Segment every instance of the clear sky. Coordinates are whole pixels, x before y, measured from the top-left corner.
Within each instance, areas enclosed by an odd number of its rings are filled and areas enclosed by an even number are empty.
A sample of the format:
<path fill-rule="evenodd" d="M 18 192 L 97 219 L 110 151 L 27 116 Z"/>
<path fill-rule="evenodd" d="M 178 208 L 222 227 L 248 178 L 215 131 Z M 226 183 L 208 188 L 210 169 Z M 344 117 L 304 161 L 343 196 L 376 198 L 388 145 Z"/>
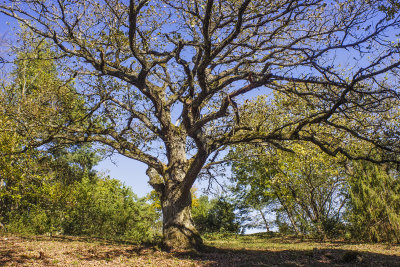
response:
<path fill-rule="evenodd" d="M 108 175 L 112 178 L 118 179 L 122 181 L 126 185 L 131 187 L 134 193 L 140 197 L 144 197 L 152 189 L 148 183 L 148 179 L 146 173 L 146 165 L 142 163 L 124 156 L 115 154 L 111 159 L 106 159 L 100 162 L 98 166 L 95 169 Z"/>

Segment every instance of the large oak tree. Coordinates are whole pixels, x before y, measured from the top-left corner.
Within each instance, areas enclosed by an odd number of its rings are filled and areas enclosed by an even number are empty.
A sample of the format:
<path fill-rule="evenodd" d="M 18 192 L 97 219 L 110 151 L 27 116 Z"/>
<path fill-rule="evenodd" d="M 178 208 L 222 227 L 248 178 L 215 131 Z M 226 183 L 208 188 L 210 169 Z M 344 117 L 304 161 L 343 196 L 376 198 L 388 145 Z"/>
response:
<path fill-rule="evenodd" d="M 391 8 L 391 1 L 361 0 L 239 0 L 174 0 L 73 0 L 1 0 L 0 12 L 15 18 L 38 36 L 53 42 L 62 78 L 67 82 L 73 79 L 79 98 L 85 100 L 85 112 L 70 112 L 69 116 L 37 122 L 34 116 L 24 116 L 18 131 L 31 137 L 30 145 L 38 147 L 55 140 L 59 143 L 96 142 L 103 144 L 128 157 L 148 165 L 149 182 L 161 197 L 165 246 L 172 248 L 201 246 L 201 240 L 192 222 L 190 209 L 191 203 L 190 189 L 201 171 L 210 166 L 218 159 L 217 153 L 229 145 L 244 142 L 265 142 L 285 150 L 285 140 L 300 140 L 312 142 L 331 155 L 341 153 L 351 158 L 368 158 L 374 161 L 393 161 L 399 149 L 396 143 L 398 132 L 392 109 L 398 102 L 397 72 L 400 65 L 398 43 L 394 37 L 400 25 L 400 19 L 396 12 L 384 12 Z M 272 119 L 291 111 L 284 106 L 279 109 L 268 109 L 268 100 L 260 111 L 264 116 L 259 124 L 245 120 L 242 114 L 243 97 L 253 91 L 266 92 L 279 91 L 289 96 L 292 101 L 307 101 L 313 108 L 308 112 L 278 120 Z M 333 139 L 336 131 L 369 144 L 370 149 L 356 154 L 347 147 L 345 139 Z M 28 114 L 30 109 L 25 106 L 14 110 L 15 114 L 10 118 L 21 119 L 17 112 Z M 358 120 L 359 113 L 371 114 L 371 120 Z M 383 157 L 372 157 L 377 149 L 386 151 Z M 319 133 L 320 126 L 336 130 Z"/>

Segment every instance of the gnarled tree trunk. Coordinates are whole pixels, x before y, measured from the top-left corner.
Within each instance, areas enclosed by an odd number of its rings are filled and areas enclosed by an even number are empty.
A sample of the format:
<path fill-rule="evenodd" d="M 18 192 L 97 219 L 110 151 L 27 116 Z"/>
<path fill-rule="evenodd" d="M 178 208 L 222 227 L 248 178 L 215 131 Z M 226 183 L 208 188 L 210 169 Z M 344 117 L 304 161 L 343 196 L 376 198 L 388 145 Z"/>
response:
<path fill-rule="evenodd" d="M 168 164 L 162 174 L 151 168 L 148 169 L 147 173 L 150 178 L 150 183 L 159 194 L 161 202 L 163 219 L 163 242 L 164 248 L 168 250 L 193 249 L 199 249 L 203 243 L 201 238 L 194 225 L 191 214 L 191 204 L 192 202 L 190 190 L 207 156 L 203 153 L 191 160 L 187 160 L 185 151 L 186 145 L 186 136 L 178 134 L 168 136 L 170 141 L 166 143 L 167 149 Z"/>
<path fill-rule="evenodd" d="M 161 200 L 163 217 L 163 243 L 166 249 L 170 250 L 173 249 L 199 249 L 203 243 L 201 238 L 194 225 L 191 214 L 191 193 L 179 187 L 178 185 L 172 183 L 164 189 L 164 193 Z"/>

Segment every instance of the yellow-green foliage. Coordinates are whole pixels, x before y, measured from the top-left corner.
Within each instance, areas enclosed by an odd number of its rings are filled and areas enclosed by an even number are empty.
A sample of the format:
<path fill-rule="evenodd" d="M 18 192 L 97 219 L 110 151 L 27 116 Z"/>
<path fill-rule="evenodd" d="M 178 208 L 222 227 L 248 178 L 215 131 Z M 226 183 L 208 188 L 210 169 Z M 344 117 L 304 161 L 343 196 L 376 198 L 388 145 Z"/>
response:
<path fill-rule="evenodd" d="M 153 224 L 157 216 L 144 201 L 137 198 L 130 189 L 124 186 L 117 180 L 99 177 L 93 169 L 99 158 L 91 147 L 84 144 L 74 145 L 62 145 L 53 140 L 46 141 L 52 143 L 53 149 L 49 150 L 35 142 L 47 131 L 57 133 L 72 120 L 84 115 L 83 104 L 72 83 L 62 81 L 58 72 L 54 58 L 56 55 L 46 41 L 38 39 L 30 32 L 22 32 L 23 46 L 17 51 L 12 83 L 0 90 L 0 222 L 6 225 L 8 231 L 36 234 L 61 234 L 86 235 L 125 239 L 136 242 L 149 241 L 154 237 Z M 49 124 L 43 127 L 44 122 Z"/>
<path fill-rule="evenodd" d="M 284 215 L 284 224 L 282 224 L 282 216 L 278 216 L 278 226 L 282 229 L 288 225 L 294 231 L 298 233 L 313 234 L 320 236 L 336 234 L 344 199 L 342 195 L 345 183 L 344 166 L 340 163 L 344 159 L 340 157 L 334 158 L 319 150 L 315 145 L 304 142 L 285 142 L 285 150 L 266 145 L 262 146 L 236 146 L 229 155 L 234 161 L 232 166 L 233 180 L 236 184 L 234 191 L 237 196 L 238 201 L 259 212 L 267 208 L 277 211 L 278 215 Z"/>
<path fill-rule="evenodd" d="M 384 241 L 389 242 L 400 242 L 400 184 L 399 175 L 397 170 L 388 166 L 377 166 L 367 162 L 353 162 L 352 167 L 353 174 L 349 176 L 348 182 L 349 184 L 348 190 L 350 199 L 347 216 L 351 226 L 349 230 L 353 238 L 369 241 L 380 242 Z"/>

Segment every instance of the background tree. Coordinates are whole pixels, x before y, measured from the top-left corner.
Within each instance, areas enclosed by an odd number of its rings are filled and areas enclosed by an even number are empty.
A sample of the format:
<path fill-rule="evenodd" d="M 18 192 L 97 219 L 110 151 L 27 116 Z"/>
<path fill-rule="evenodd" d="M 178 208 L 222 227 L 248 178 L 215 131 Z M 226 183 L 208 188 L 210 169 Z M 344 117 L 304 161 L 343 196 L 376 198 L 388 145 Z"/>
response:
<path fill-rule="evenodd" d="M 12 133 L 2 133 L 0 136 L 0 150 L 2 154 L 9 154 L 0 158 L 0 221 L 3 223 L 9 219 L 9 212 L 20 208 L 36 198 L 36 193 L 38 188 L 37 177 L 34 176 L 35 168 L 34 164 L 35 154 L 29 151 L 22 157 L 12 154 L 20 148 L 22 143 L 16 134 L 11 132 Z M 0 115 L 0 123 L 7 123 L 10 121 Z"/>
<path fill-rule="evenodd" d="M 63 115 L 62 107 L 72 103 L 67 95 L 55 97 L 57 94 L 56 90 L 62 90 L 63 84 L 57 76 L 56 68 L 49 45 L 45 42 L 37 42 L 29 31 L 22 31 L 20 35 L 22 41 L 20 49 L 16 54 L 15 63 L 13 70 L 8 79 L 3 81 L 3 89 L 0 93 L 0 97 L 2 105 L 0 116 L 4 131 L 0 132 L 2 143 L 0 149 L 2 157 L 0 166 L 2 185 L 1 190 L 2 214 L 5 221 L 19 212 L 24 212 L 40 202 L 44 193 L 43 186 L 46 181 L 52 177 L 51 172 L 46 165 L 46 161 L 54 164 L 57 157 L 60 161 L 62 157 L 56 156 L 55 153 L 62 154 L 62 149 L 54 148 L 53 153 L 43 153 L 28 146 L 27 135 L 35 135 L 40 128 L 25 129 L 23 132 L 17 129 L 31 119 L 23 117 L 17 118 L 11 118 L 14 109 L 20 111 L 31 109 L 28 113 L 22 113 L 19 115 L 33 116 L 38 119 L 35 125 L 40 125 L 44 121 L 55 120 Z M 74 161 L 68 161 L 62 170 L 66 171 Z M 60 173 L 61 167 L 53 165 L 54 172 Z M 76 146 L 68 152 L 80 150 Z M 82 168 L 93 167 L 82 164 Z M 96 161 L 92 154 L 90 160 Z M 25 149 L 25 154 L 18 153 Z"/>
<path fill-rule="evenodd" d="M 101 177 L 92 169 L 100 159 L 98 152 L 87 144 L 78 144 L 72 145 L 59 143 L 55 139 L 51 144 L 51 149 L 27 147 L 27 134 L 36 134 L 44 123 L 63 121 L 70 115 L 82 111 L 78 95 L 70 93 L 75 89 L 70 84 L 66 84 L 59 79 L 57 68 L 53 59 L 55 55 L 45 41 L 37 38 L 27 31 L 21 31 L 21 44 L 16 54 L 14 67 L 8 81 L 4 81 L 4 88 L 1 92 L 1 106 L 0 121 L 6 131 L 0 132 L 0 153 L 4 156 L 0 157 L 0 222 L 6 226 L 8 231 L 35 234 L 58 234 L 85 235 L 124 239 L 137 242 L 151 241 L 155 235 L 155 230 L 151 227 L 157 216 L 143 200 L 137 198 L 131 191 L 116 180 Z M 36 122 L 36 129 L 26 129 L 30 131 L 19 132 L 13 120 L 6 116 L 14 111 L 43 120 Z M 20 116 L 17 121 L 22 125 L 31 120 Z M 13 104 L 17 103 L 28 106 L 17 106 Z M 19 153 L 24 149 L 26 153 Z"/>
<path fill-rule="evenodd" d="M 263 172 L 265 170 L 260 170 L 262 164 L 257 160 L 262 156 L 258 154 L 254 155 L 256 149 L 245 148 L 252 152 L 248 154 L 239 148 L 237 148 L 230 152 L 229 156 L 236 159 L 243 155 L 243 161 L 232 163 L 232 175 L 230 179 L 233 184 L 230 189 L 237 205 L 243 207 L 247 216 L 248 224 L 242 227 L 249 228 L 264 228 L 268 233 L 271 229 L 272 223 L 269 217 L 271 216 L 279 203 L 270 184 L 269 178 L 265 176 Z"/>
<path fill-rule="evenodd" d="M 349 230 L 352 238 L 376 242 L 400 242 L 400 183 L 398 171 L 390 165 L 380 166 L 369 163 L 371 162 L 353 162 L 349 168 L 348 187 L 349 201 L 346 213 L 349 224 Z"/>
<path fill-rule="evenodd" d="M 341 153 L 351 158 L 371 158 L 375 149 L 386 150 L 385 156 L 371 159 L 380 162 L 391 161 L 399 151 L 393 144 L 398 136 L 392 121 L 387 118 L 370 123 L 357 121 L 357 113 L 379 114 L 397 105 L 398 85 L 391 77 L 396 75 L 400 64 L 397 44 L 391 31 L 399 26 L 399 17 L 379 10 L 382 1 L 359 0 L 347 1 L 322 1 L 276 0 L 267 2 L 255 0 L 232 1 L 228 0 L 181 1 L 153 0 L 130 1 L 114 0 L 70 2 L 60 1 L 15 1 L 3 0 L 0 4 L 0 12 L 15 18 L 36 34 L 54 44 L 64 81 L 76 77 L 77 92 L 84 101 L 84 112 L 71 113 L 62 120 L 46 120 L 18 109 L 13 110 L 12 119 L 25 117 L 21 132 L 42 127 L 31 135 L 30 146 L 40 146 L 54 140 L 61 142 L 97 142 L 110 147 L 123 155 L 147 164 L 150 183 L 161 197 L 165 246 L 169 248 L 201 246 L 201 240 L 192 222 L 190 212 L 191 200 L 190 189 L 203 168 L 211 165 L 217 158 L 216 154 L 227 146 L 241 142 L 262 141 L 284 148 L 283 140 L 299 140 L 312 142 L 331 155 Z M 286 109 L 257 115 L 271 122 L 263 125 L 243 120 L 242 108 L 238 98 L 257 88 L 279 91 L 288 95 L 293 101 L 304 101 L 315 107 L 313 111 L 301 117 L 291 117 L 276 123 L 270 118 L 285 115 Z M 369 150 L 354 154 L 340 138 L 327 137 L 321 127 L 329 128 L 330 133 L 343 133 L 370 144 Z M 354 127 L 349 128 L 344 119 L 352 121 Z"/>
<path fill-rule="evenodd" d="M 241 227 L 239 219 L 235 212 L 237 211 L 235 205 L 226 197 L 220 196 L 210 201 L 206 195 L 202 195 L 198 200 L 198 205 L 193 207 L 193 219 L 195 224 L 197 228 L 202 234 L 211 233 L 238 233 Z"/>
<path fill-rule="evenodd" d="M 288 147 L 292 152 L 278 150 L 270 147 L 254 147 L 248 146 L 238 147 L 235 152 L 235 157 L 243 159 L 232 164 L 233 179 L 236 183 L 236 191 L 245 192 L 242 201 L 255 202 L 260 199 L 264 205 L 273 205 L 277 213 L 284 213 L 289 220 L 289 224 L 296 233 L 312 234 L 321 237 L 334 235 L 342 220 L 343 209 L 346 199 L 344 195 L 345 181 L 344 166 L 340 158 L 334 158 L 305 143 L 295 143 Z"/>

